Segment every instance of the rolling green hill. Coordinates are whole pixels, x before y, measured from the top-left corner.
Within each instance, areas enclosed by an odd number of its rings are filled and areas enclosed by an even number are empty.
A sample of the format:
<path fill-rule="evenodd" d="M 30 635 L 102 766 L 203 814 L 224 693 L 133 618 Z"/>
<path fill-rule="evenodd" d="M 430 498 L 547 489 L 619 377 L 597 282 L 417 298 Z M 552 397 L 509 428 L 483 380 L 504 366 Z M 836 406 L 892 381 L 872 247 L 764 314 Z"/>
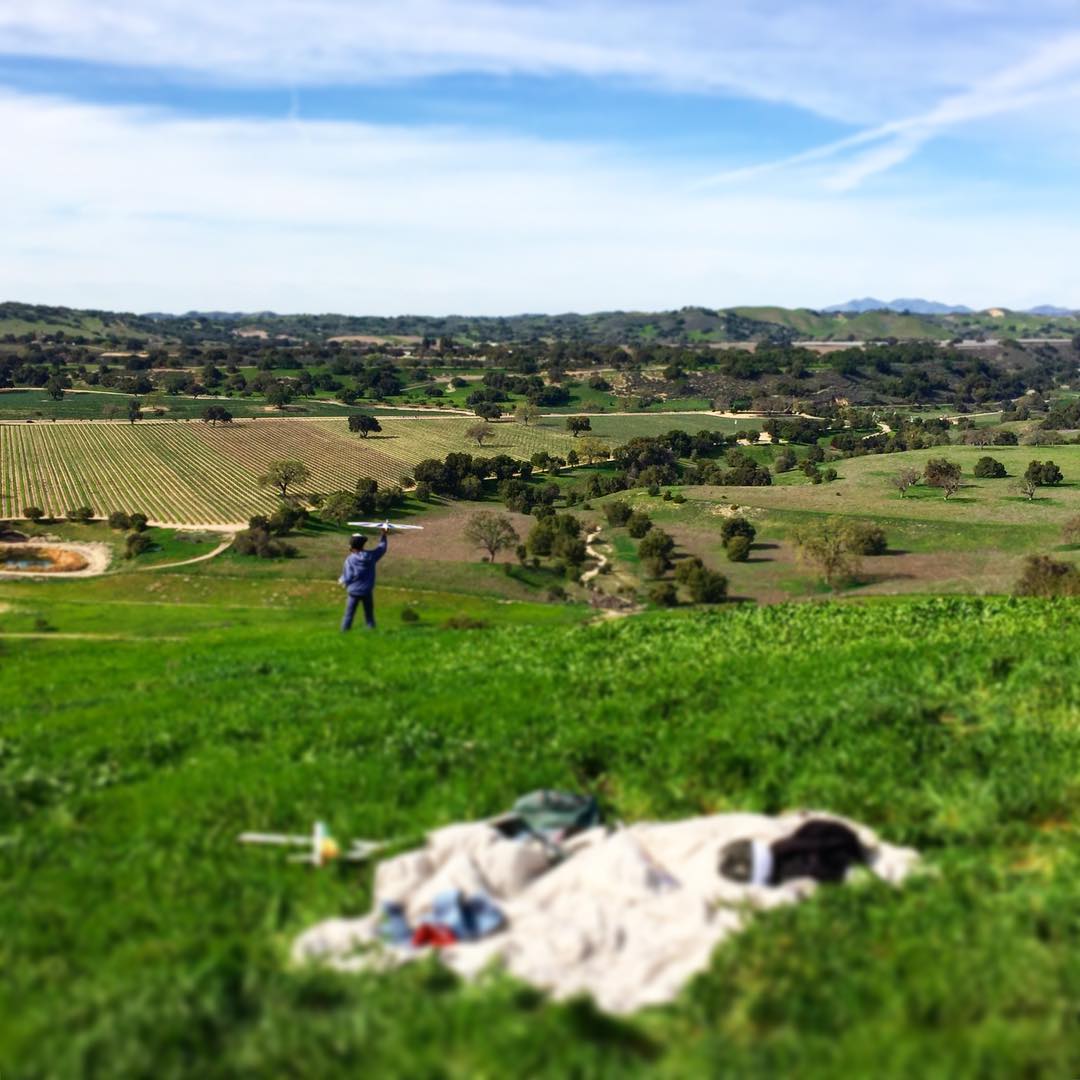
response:
<path fill-rule="evenodd" d="M 0 584 L 0 692 L 5 703 L 0 748 L 0 1070 L 23 1077 L 296 1075 L 394 1077 L 715 1075 L 829 1077 L 1076 1075 L 1079 1068 L 1080 860 L 1076 846 L 1080 619 L 1073 603 L 972 600 L 738 608 L 573 626 L 551 624 L 566 608 L 467 600 L 470 612 L 495 624 L 485 631 L 436 628 L 460 600 L 430 593 L 414 597 L 420 624 L 401 624 L 392 590 L 377 633 L 340 637 L 332 588 L 171 572 L 142 575 L 61 584 Z M 757 918 L 672 1005 L 615 1022 L 582 1001 L 550 1006 L 534 991 L 498 977 L 464 988 L 431 963 L 388 975 L 347 976 L 289 967 L 290 939 L 314 920 L 367 909 L 372 872 L 292 866 L 276 851 L 240 850 L 234 839 L 242 829 L 303 829 L 323 817 L 340 836 L 400 837 L 407 845 L 438 824 L 491 814 L 539 785 L 596 791 L 611 819 L 673 818 L 732 809 L 827 808 L 863 819 L 888 839 L 920 848 L 932 872 L 899 890 L 869 883 L 823 889 L 811 902 Z"/>
<path fill-rule="evenodd" d="M 300 314 L 196 312 L 179 315 L 112 313 L 0 302 L 0 336 L 31 333 L 82 336 L 93 341 L 122 340 L 131 335 L 190 341 L 231 339 L 237 330 L 257 330 L 303 340 L 320 341 L 331 337 L 355 335 L 400 340 L 426 335 L 436 338 L 446 335 L 473 342 L 504 342 L 546 339 L 598 343 L 787 341 L 792 340 L 857 341 L 887 338 L 946 340 L 955 336 L 983 334 L 999 337 L 1071 336 L 1080 331 L 1080 318 L 1055 318 L 1010 312 L 999 318 L 985 314 L 924 316 L 882 311 L 846 315 L 777 307 L 739 307 L 717 309 L 695 306 L 664 312 L 603 312 L 587 314 L 525 314 L 505 317 L 408 315 L 384 317 L 331 314 Z"/>

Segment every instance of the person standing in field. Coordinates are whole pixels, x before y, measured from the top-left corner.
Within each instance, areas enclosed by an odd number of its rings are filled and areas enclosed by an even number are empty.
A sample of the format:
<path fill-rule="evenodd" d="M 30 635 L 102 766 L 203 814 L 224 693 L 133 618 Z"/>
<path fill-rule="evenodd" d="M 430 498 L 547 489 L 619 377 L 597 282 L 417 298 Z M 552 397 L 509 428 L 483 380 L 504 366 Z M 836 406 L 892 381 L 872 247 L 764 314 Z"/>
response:
<path fill-rule="evenodd" d="M 357 606 L 363 604 L 365 623 L 368 629 L 375 629 L 373 594 L 375 586 L 376 564 L 386 552 L 388 543 L 388 530 L 383 528 L 380 543 L 370 551 L 365 549 L 367 537 L 355 533 L 351 539 L 349 553 L 345 561 L 342 574 L 338 582 L 346 588 L 347 601 L 341 628 L 343 632 L 351 629 Z"/>

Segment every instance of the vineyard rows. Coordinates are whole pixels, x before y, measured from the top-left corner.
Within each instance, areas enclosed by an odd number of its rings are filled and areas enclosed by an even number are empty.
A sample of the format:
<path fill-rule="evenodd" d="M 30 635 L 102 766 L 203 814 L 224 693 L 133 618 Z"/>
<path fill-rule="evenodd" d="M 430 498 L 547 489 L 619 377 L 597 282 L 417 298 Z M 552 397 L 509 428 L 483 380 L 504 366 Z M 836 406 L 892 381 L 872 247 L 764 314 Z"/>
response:
<path fill-rule="evenodd" d="M 495 424 L 495 436 L 481 451 L 464 434 L 473 421 L 466 418 L 409 420 L 384 418 L 382 434 L 364 440 L 349 433 L 345 418 L 314 421 L 261 420 L 217 427 L 189 424 L 134 424 L 0 425 L 0 517 L 21 517 L 24 506 L 38 506 L 55 517 L 76 506 L 89 505 L 99 516 L 115 510 L 142 511 L 155 520 L 192 524 L 240 522 L 273 506 L 273 495 L 258 487 L 257 479 L 271 460 L 294 457 L 306 463 L 312 474 L 304 492 L 324 492 L 353 487 L 360 477 L 373 477 L 383 484 L 397 483 L 420 460 L 462 450 L 488 456 L 504 452 L 523 459 L 540 450 L 565 454 L 574 442 L 567 434 L 509 423 Z"/>

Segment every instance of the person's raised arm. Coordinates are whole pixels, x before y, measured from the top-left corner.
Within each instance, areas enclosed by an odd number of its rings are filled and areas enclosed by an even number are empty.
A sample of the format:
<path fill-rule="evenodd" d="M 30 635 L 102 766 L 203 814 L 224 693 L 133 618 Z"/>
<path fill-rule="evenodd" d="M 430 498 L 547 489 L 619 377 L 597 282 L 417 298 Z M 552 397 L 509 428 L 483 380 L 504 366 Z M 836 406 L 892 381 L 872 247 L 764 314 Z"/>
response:
<path fill-rule="evenodd" d="M 384 528 L 382 532 L 382 537 L 378 545 L 373 550 L 374 559 L 377 561 L 384 555 L 387 549 L 389 530 Z"/>

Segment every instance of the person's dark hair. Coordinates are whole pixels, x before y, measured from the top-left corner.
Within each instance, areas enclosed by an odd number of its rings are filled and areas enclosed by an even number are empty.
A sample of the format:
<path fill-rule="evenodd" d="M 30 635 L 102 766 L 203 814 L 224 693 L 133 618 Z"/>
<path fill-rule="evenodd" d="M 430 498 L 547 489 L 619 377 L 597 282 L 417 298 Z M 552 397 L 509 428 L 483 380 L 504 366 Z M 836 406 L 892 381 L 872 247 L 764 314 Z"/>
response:
<path fill-rule="evenodd" d="M 363 549 L 366 543 L 366 536 L 359 534 L 355 534 L 351 537 L 350 544 L 351 551 L 359 551 Z"/>

